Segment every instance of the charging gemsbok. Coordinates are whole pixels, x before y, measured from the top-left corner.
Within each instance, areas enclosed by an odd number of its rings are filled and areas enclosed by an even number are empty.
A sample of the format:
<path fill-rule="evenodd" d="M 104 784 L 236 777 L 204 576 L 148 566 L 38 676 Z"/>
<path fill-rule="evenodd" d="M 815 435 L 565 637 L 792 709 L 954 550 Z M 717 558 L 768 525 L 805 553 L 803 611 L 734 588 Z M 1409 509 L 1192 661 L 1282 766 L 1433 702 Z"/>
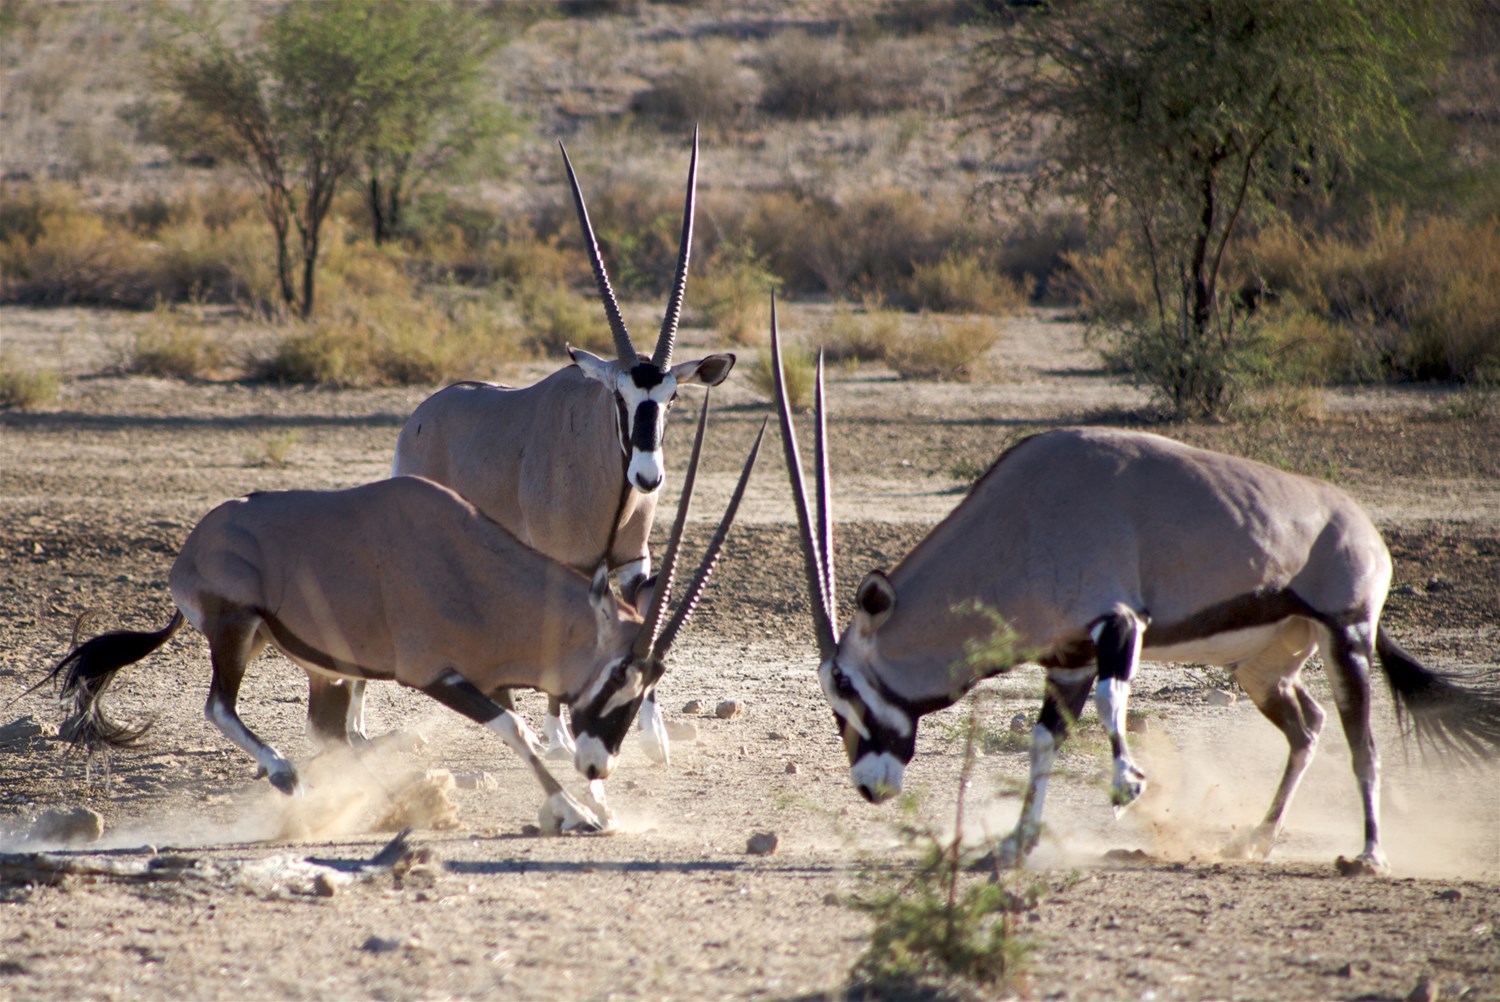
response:
<path fill-rule="evenodd" d="M 414 688 L 495 731 L 529 763 L 547 795 L 546 808 L 565 828 L 598 828 L 599 818 L 562 788 L 540 760 L 536 740 L 522 720 L 486 695 L 500 688 L 538 688 L 568 703 L 577 732 L 576 766 L 591 781 L 608 776 L 644 693 L 664 673 L 663 659 L 706 584 L 746 486 L 761 440 L 757 437 L 720 526 L 677 610 L 666 620 L 707 414 L 706 396 L 677 515 L 658 579 L 643 614 L 615 598 L 604 564 L 590 578 L 535 551 L 448 488 L 417 477 L 398 477 L 343 491 L 295 491 L 254 494 L 219 505 L 192 530 L 170 571 L 169 585 L 178 610 L 162 631 L 107 633 L 78 646 L 53 671 L 74 711 L 66 729 L 75 742 L 129 743 L 136 732 L 110 721 L 99 700 L 117 672 L 163 645 L 187 619 L 208 639 L 213 672 L 205 714 L 232 742 L 257 760 L 277 789 L 290 794 L 300 783 L 294 765 L 245 726 L 235 708 L 245 667 L 268 643 L 313 675 L 344 680 L 387 679 Z"/>
<path fill-rule="evenodd" d="M 533 385 L 518 389 L 480 382 L 463 382 L 444 388 L 419 405 L 399 433 L 392 473 L 423 476 L 452 488 L 529 545 L 568 566 L 588 574 L 603 559 L 618 572 L 624 593 L 630 594 L 651 572 L 648 542 L 664 468 L 662 445 L 667 415 L 681 385 L 692 382 L 715 386 L 726 378 L 736 359 L 730 353 L 671 363 L 686 283 L 693 228 L 698 150 L 695 131 L 676 274 L 654 352 L 649 358 L 636 352 L 610 284 L 574 170 L 563 147 L 562 154 L 592 268 L 614 340 L 617 358 L 609 361 L 579 349 L 569 349 L 574 363 Z M 313 731 L 338 740 L 362 733 L 359 684 L 334 687 L 314 679 L 310 690 L 309 719 Z M 658 762 L 668 761 L 669 745 L 654 690 L 648 692 L 640 717 L 645 751 Z M 568 752 L 572 742 L 555 700 L 550 702 L 543 730 L 553 751 Z"/>
<path fill-rule="evenodd" d="M 1352 756 L 1364 814 L 1363 864 L 1384 871 L 1378 816 L 1378 762 L 1370 725 L 1370 675 L 1378 653 L 1403 723 L 1409 714 L 1417 738 L 1479 757 L 1500 748 L 1500 697 L 1423 668 L 1378 624 L 1393 569 L 1378 530 L 1351 498 L 1324 482 L 1148 434 L 1104 429 L 1059 430 L 1035 435 L 1006 450 L 965 499 L 888 574 L 872 571 L 857 589 L 852 621 L 840 637 L 837 629 L 823 379 L 820 361 L 816 395 L 817 526 L 811 523 L 784 385 L 773 301 L 772 344 L 781 427 L 804 553 L 824 691 L 835 712 L 857 789 L 873 803 L 900 791 L 921 716 L 954 704 L 979 680 L 960 664 L 967 640 L 991 634 L 992 620 L 963 608 L 979 602 L 1007 620 L 1025 657 L 1047 669 L 1048 688 L 1033 734 L 1030 780 L 1017 826 L 995 852 L 1004 865 L 1017 864 L 1038 841 L 1043 802 L 1056 750 L 1098 679 L 1094 701 L 1114 751 L 1112 801 L 1121 808 L 1136 800 L 1146 784 L 1125 743 L 1126 700 L 1138 659 L 1225 665 L 1291 745 L 1287 766 L 1264 819 L 1240 849 L 1265 856 L 1274 844 L 1285 811 L 1310 760 L 1325 716 L 1299 678 L 1304 661 L 1321 649 Z"/>

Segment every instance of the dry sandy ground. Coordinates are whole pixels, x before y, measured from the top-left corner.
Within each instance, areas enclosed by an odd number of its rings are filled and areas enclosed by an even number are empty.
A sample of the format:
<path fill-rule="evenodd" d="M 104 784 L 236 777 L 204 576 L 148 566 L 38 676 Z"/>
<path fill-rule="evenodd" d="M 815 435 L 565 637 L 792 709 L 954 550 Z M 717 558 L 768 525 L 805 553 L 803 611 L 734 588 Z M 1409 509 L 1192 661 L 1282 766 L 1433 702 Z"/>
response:
<path fill-rule="evenodd" d="M 97 609 L 97 628 L 154 628 L 167 620 L 166 570 L 189 527 L 219 500 L 255 489 L 348 486 L 383 475 L 399 423 L 426 389 L 330 392 L 103 375 L 132 321 L 84 311 L 1 311 L 5 349 L 76 373 L 53 411 L 0 415 L 0 847 L 0 943 L 0 998 L 802 998 L 840 995 L 871 926 L 845 903 L 866 872 L 899 876 L 913 859 L 897 840 L 898 809 L 869 807 L 854 792 L 814 674 L 814 657 L 779 449 L 769 449 L 703 609 L 679 642 L 662 690 L 670 722 L 694 729 L 675 743 L 671 767 L 654 767 L 632 743 L 609 788 L 624 829 L 611 837 L 544 838 L 533 834 L 540 791 L 497 739 L 415 693 L 372 686 L 371 733 L 397 735 L 360 761 L 323 758 L 307 766 L 312 792 L 299 802 L 277 795 L 200 715 L 208 677 L 205 645 L 190 630 L 124 676 L 111 694 L 119 717 L 157 720 L 144 746 L 88 765 L 49 735 L 58 715 L 46 692 L 24 693 L 65 651 L 73 616 Z M 1204 669 L 1147 665 L 1135 692 L 1151 728 L 1136 741 L 1152 792 L 1117 821 L 1102 790 L 1107 753 L 1086 739 L 1066 755 L 1048 810 L 1049 833 L 1021 879 L 1048 889 L 1018 929 L 1034 949 L 1019 994 L 1042 998 L 1403 998 L 1425 976 L 1448 998 L 1500 998 L 1500 772 L 1403 757 L 1385 692 L 1376 692 L 1391 879 L 1338 878 L 1332 859 L 1359 850 L 1359 819 L 1346 748 L 1333 722 L 1270 863 L 1221 862 L 1216 848 L 1262 812 L 1284 761 L 1285 743 L 1248 703 L 1209 704 L 1224 676 Z M 1310 419 L 1160 430 L 1338 480 L 1376 515 L 1398 561 L 1387 621 L 1406 646 L 1434 668 L 1472 670 L 1500 663 L 1500 419 L 1453 406 L 1445 393 L 1417 388 L 1324 394 Z M 1040 314 L 1008 325 L 988 382 L 908 385 L 877 369 L 836 372 L 830 395 L 843 590 L 867 567 L 892 564 L 962 497 L 958 472 L 986 462 L 1019 433 L 1057 423 L 1132 420 L 1145 397 L 1095 370 L 1074 326 Z M 699 546 L 766 406 L 738 373 L 717 398 L 703 502 L 695 505 L 694 544 Z M 248 677 L 241 705 L 246 722 L 301 763 L 315 752 L 302 733 L 304 677 L 277 656 L 265 654 Z M 922 793 L 914 818 L 939 829 L 951 824 L 965 707 L 927 718 L 907 782 Z M 977 839 L 1013 824 L 1026 752 L 1002 749 L 981 759 L 966 831 Z M 982 687 L 982 721 L 997 732 L 1036 708 L 1041 674 L 1026 669 Z M 103 837 L 87 847 L 26 840 L 40 813 L 85 806 L 103 816 Z M 395 872 L 361 867 L 410 820 L 426 857 Z M 55 858 L 101 872 L 37 884 L 35 849 L 66 848 Z M 774 855 L 748 855 L 747 839 L 768 830 L 779 836 Z M 788 311 L 789 332 L 814 327 L 816 308 Z M 425 770 L 448 770 L 455 787 L 436 797 Z M 1109 849 L 1143 849 L 1137 863 L 1106 860 Z M 745 704 L 732 720 L 711 712 L 728 698 Z M 676 424 L 674 470 L 688 434 Z M 1329 703 L 1319 669 L 1310 684 Z"/>

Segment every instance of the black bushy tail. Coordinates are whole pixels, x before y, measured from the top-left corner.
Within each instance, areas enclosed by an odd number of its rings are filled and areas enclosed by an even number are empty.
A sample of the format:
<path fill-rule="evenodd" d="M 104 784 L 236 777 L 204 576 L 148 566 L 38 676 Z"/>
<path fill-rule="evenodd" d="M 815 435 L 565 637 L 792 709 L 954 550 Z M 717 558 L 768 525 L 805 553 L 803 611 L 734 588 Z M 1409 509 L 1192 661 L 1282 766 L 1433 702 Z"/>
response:
<path fill-rule="evenodd" d="M 1391 639 L 1383 628 L 1377 628 L 1376 648 L 1393 694 L 1397 718 L 1404 737 L 1414 733 L 1419 746 L 1454 753 L 1464 759 L 1485 759 L 1500 756 L 1500 686 L 1495 685 L 1494 675 L 1465 676 L 1436 672 L 1426 668 Z"/>
<path fill-rule="evenodd" d="M 185 622 L 183 614 L 177 610 L 167 625 L 156 632 L 118 631 L 103 634 L 79 645 L 51 670 L 43 683 L 62 679 L 60 698 L 64 703 L 71 701 L 72 713 L 60 728 L 60 735 L 76 745 L 124 747 L 136 742 L 149 728 L 149 724 L 133 727 L 117 723 L 106 716 L 100 704 L 103 693 L 120 670 L 146 657 L 167 642 Z"/>

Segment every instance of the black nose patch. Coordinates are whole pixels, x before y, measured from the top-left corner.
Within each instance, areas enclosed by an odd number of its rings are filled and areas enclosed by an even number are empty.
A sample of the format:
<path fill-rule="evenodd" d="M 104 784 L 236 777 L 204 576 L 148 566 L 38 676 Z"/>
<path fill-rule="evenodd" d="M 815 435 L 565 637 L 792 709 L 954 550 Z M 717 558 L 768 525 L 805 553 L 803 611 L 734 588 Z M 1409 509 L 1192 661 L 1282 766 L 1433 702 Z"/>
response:
<path fill-rule="evenodd" d="M 660 446 L 661 407 L 656 401 L 646 400 L 637 407 L 634 424 L 631 433 L 631 445 L 637 452 L 654 452 Z"/>

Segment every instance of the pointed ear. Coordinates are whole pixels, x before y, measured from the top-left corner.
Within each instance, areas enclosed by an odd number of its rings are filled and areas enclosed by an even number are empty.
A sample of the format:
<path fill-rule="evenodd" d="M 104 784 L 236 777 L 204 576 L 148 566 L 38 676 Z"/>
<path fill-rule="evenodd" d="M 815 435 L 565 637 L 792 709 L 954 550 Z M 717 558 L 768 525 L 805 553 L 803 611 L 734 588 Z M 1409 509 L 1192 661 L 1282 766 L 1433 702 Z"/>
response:
<path fill-rule="evenodd" d="M 893 612 L 896 601 L 896 595 L 890 580 L 883 571 L 877 570 L 869 573 L 861 583 L 856 594 L 856 609 L 853 623 L 860 635 L 869 638 L 881 627 Z"/>
<path fill-rule="evenodd" d="M 658 577 L 654 574 L 648 578 L 637 577 L 628 584 L 627 589 L 623 596 L 624 600 L 633 606 L 640 614 L 644 615 L 652 600 L 658 581 Z"/>
<path fill-rule="evenodd" d="M 590 602 L 595 612 L 599 635 L 601 645 L 611 633 L 612 625 L 617 618 L 618 602 L 610 586 L 607 562 L 600 562 L 590 582 L 589 595 Z"/>
<path fill-rule="evenodd" d="M 730 353 L 709 355 L 705 358 L 673 365 L 672 371 L 678 383 L 696 382 L 710 386 L 716 386 L 726 378 L 736 362 L 736 356 Z"/>
<path fill-rule="evenodd" d="M 602 358 L 583 349 L 569 346 L 567 350 L 573 362 L 585 375 L 602 383 L 611 390 L 615 390 L 618 368 L 613 361 Z"/>

